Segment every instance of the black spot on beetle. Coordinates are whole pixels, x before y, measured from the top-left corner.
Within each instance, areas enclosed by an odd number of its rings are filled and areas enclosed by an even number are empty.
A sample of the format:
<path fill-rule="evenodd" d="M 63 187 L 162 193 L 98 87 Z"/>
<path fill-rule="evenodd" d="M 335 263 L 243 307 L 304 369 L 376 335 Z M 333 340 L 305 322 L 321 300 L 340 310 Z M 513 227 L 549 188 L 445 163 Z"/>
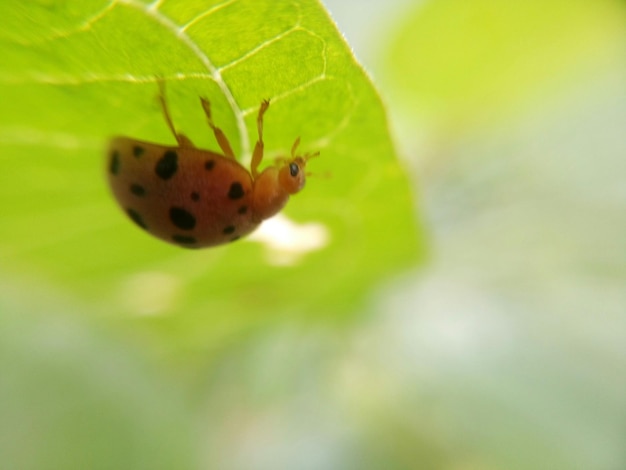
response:
<path fill-rule="evenodd" d="M 164 154 L 157 162 L 155 167 L 155 171 L 158 177 L 164 180 L 168 180 L 177 172 L 178 166 L 178 156 L 176 152 L 172 150 L 167 150 Z"/>
<path fill-rule="evenodd" d="M 248 208 L 245 204 L 238 209 L 238 213 L 244 215 L 242 214 L 246 214 Z"/>
<path fill-rule="evenodd" d="M 213 160 L 207 160 L 205 163 L 205 169 L 209 171 L 213 169 L 215 165 L 215 161 Z"/>
<path fill-rule="evenodd" d="M 200 197 L 199 193 L 195 192 L 192 192 L 191 194 L 191 198 L 193 201 L 197 201 L 201 198 Z"/>
<path fill-rule="evenodd" d="M 120 156 L 118 151 L 114 149 L 111 153 L 110 161 L 109 170 L 111 174 L 116 175 L 119 173 L 120 169 Z"/>
<path fill-rule="evenodd" d="M 144 221 L 139 213 L 132 209 L 128 208 L 126 211 L 128 215 L 137 225 L 145 230 L 148 230 L 148 228 Z"/>
<path fill-rule="evenodd" d="M 227 235 L 234 233 L 236 229 L 235 226 L 229 225 L 231 226 L 228 226 L 223 229 L 223 233 Z"/>
<path fill-rule="evenodd" d="M 130 189 L 131 193 L 135 195 L 136 196 L 141 197 L 145 196 L 146 192 L 145 188 L 142 186 L 138 184 L 131 184 Z"/>
<path fill-rule="evenodd" d="M 171 207 L 169 213 L 170 219 L 174 225 L 180 229 L 185 230 L 192 230 L 196 224 L 196 220 L 193 214 L 182 208 L 178 207 Z"/>
<path fill-rule="evenodd" d="M 228 194 L 228 197 L 233 200 L 238 199 L 244 196 L 244 191 L 242 186 L 240 182 L 235 182 L 231 184 Z"/>
<path fill-rule="evenodd" d="M 145 149 L 142 147 L 138 145 L 134 145 L 136 146 L 133 146 L 133 153 L 134 157 L 138 158 L 142 156 L 145 152 Z"/>
<path fill-rule="evenodd" d="M 197 241 L 194 237 L 176 234 L 172 236 L 172 240 L 178 243 L 185 245 L 192 245 L 197 243 Z"/>

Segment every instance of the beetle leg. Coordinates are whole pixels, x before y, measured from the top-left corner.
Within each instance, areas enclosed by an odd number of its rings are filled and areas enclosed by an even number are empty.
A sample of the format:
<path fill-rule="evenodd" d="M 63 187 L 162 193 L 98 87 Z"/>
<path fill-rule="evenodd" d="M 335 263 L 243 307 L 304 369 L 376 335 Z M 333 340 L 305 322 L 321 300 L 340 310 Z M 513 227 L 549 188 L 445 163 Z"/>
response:
<path fill-rule="evenodd" d="M 206 99 L 201 97 L 201 103 L 207 119 L 209 125 L 213 131 L 217 142 L 225 156 L 232 159 L 235 159 L 235 156 L 231 146 L 226 136 L 220 128 L 216 127 L 213 121 L 211 111 L 210 102 Z"/>
<path fill-rule="evenodd" d="M 264 143 L 263 140 L 263 117 L 268 108 L 270 103 L 269 100 L 263 100 L 261 104 L 257 118 L 257 123 L 258 139 L 255 145 L 252 157 L 251 164 L 251 171 L 253 178 L 256 178 L 258 174 L 258 168 L 263 158 Z"/>
<path fill-rule="evenodd" d="M 169 110 L 166 100 L 165 93 L 165 81 L 161 78 L 158 79 L 159 90 L 159 94 L 158 98 L 162 109 L 163 114 L 169 129 L 175 137 L 180 147 L 194 147 L 193 143 L 192 143 L 188 137 L 181 133 L 177 133 L 173 124 Z"/>

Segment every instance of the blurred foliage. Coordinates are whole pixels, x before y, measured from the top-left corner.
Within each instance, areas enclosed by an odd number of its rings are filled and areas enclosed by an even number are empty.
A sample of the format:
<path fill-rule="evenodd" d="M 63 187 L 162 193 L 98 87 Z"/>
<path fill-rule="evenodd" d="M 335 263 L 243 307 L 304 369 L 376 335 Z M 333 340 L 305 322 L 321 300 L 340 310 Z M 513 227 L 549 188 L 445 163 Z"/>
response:
<path fill-rule="evenodd" d="M 614 68 L 616 58 L 623 52 L 625 13 L 622 3 L 614 0 L 530 0 L 503 6 L 502 2 L 491 0 L 476 0 L 465 2 L 454 0 L 420 2 L 413 14 L 406 15 L 393 37 L 391 47 L 386 51 L 380 74 L 394 84 L 387 90 L 395 104 L 429 130 L 444 127 L 443 132 L 472 132 L 475 125 L 496 126 L 504 118 L 535 112 L 539 101 L 552 99 L 572 90 L 581 79 L 581 75 L 591 75 Z"/>
<path fill-rule="evenodd" d="M 192 412 L 182 389 L 175 381 L 164 381 L 163 371 L 155 371 L 143 354 L 123 341 L 117 341 L 82 320 L 76 306 L 45 292 L 29 293 L 37 300 L 25 301 L 22 288 L 4 277 L 0 291 L 0 366 L 2 373 L 0 381 L 0 463 L 2 468 L 19 470 L 64 469 L 187 469 L 198 468 Z"/>
<path fill-rule="evenodd" d="M 382 337 L 376 351 L 394 344 L 393 351 L 379 354 L 400 369 L 396 378 L 406 394 L 428 392 L 436 425 L 431 435 L 439 435 L 469 468 L 613 469 L 626 467 L 623 443 L 626 438 L 626 340 L 626 249 L 626 213 L 623 196 L 626 144 L 623 133 L 626 123 L 626 13 L 623 1 L 540 1 L 516 2 L 439 0 L 421 3 L 402 16 L 377 69 L 403 147 L 421 179 L 422 206 L 434 232 L 432 262 L 425 277 L 408 283 L 407 291 L 385 306 L 397 316 L 372 327 Z M 406 400 L 407 413 L 417 422 L 422 418 L 419 404 Z"/>

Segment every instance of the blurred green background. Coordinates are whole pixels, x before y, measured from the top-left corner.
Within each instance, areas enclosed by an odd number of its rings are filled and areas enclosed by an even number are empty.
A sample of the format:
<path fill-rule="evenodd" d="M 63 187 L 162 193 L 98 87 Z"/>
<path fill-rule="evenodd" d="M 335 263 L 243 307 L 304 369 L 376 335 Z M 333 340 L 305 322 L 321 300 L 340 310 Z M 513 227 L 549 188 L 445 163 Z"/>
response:
<path fill-rule="evenodd" d="M 20 254 L 0 248 L 0 364 L 0 468 L 155 469 L 549 469 L 618 470 L 626 468 L 626 16 L 626 2 L 614 0 L 560 0 L 509 2 L 493 0 L 370 1 L 328 0 L 324 3 L 381 94 L 428 238 L 427 260 L 386 276 L 361 302 L 351 295 L 351 317 L 317 323 L 286 311 L 260 329 L 251 305 L 245 329 L 196 333 L 178 317 L 154 321 L 156 328 L 185 330 L 174 361 L 166 352 L 169 346 L 133 326 L 147 317 L 108 316 L 96 295 L 90 300 L 29 274 L 25 283 L 10 263 Z M 150 315 L 181 293 L 176 279 L 149 272 L 136 285 L 159 291 L 155 306 L 141 299 L 127 309 Z M 301 304 L 316 303 L 303 294 Z"/>

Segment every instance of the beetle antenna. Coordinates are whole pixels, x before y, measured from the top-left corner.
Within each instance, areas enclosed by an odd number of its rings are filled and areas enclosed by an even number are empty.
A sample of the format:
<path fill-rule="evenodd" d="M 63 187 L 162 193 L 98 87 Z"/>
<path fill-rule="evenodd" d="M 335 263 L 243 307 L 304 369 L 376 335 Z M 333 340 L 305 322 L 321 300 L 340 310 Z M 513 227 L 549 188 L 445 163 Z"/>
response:
<path fill-rule="evenodd" d="M 307 161 L 312 158 L 318 157 L 320 155 L 320 151 L 317 151 L 311 154 L 306 154 L 302 157 L 306 160 L 304 161 Z"/>
<path fill-rule="evenodd" d="M 315 172 L 308 172 L 308 171 L 304 174 L 308 177 L 314 177 L 319 178 L 328 179 L 332 177 L 332 173 L 330 171 L 326 171 L 321 173 Z"/>
<path fill-rule="evenodd" d="M 296 158 L 296 151 L 300 143 L 300 137 L 297 137 L 291 149 L 291 156 L 292 158 Z"/>

